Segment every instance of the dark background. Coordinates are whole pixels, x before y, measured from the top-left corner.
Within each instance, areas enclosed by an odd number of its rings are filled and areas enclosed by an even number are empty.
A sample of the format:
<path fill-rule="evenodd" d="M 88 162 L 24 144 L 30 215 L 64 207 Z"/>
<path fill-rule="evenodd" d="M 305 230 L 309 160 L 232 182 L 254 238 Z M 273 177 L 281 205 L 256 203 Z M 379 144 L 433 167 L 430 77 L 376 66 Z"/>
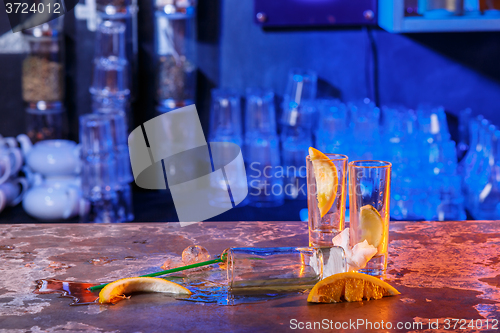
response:
<path fill-rule="evenodd" d="M 279 98 L 284 93 L 287 71 L 294 66 L 317 70 L 319 78 L 319 97 L 334 96 L 346 101 L 363 98 L 368 95 L 366 77 L 367 44 L 371 33 L 376 50 L 378 75 L 377 84 L 381 104 L 400 103 L 412 108 L 419 103 L 443 104 L 452 117 L 464 108 L 471 107 L 474 115 L 482 114 L 495 124 L 500 125 L 500 32 L 392 34 L 378 28 L 284 29 L 265 30 L 254 24 L 253 1 L 229 0 L 200 0 L 198 7 L 198 83 L 196 104 L 206 136 L 209 115 L 210 89 L 217 87 L 235 88 L 243 94 L 246 88 L 259 86 L 273 89 Z M 91 65 L 94 49 L 94 33 L 87 30 L 86 21 L 76 20 L 73 11 L 65 15 L 66 71 L 66 103 L 68 123 L 68 138 L 78 140 L 78 115 L 90 112 L 90 93 Z M 155 72 L 154 57 L 154 26 L 152 1 L 140 0 L 138 17 L 139 43 L 138 98 L 134 103 L 133 117 L 135 126 L 155 116 L 154 87 Z M 21 95 L 21 64 L 26 54 L 2 54 L 0 49 L 0 135 L 11 136 L 24 132 L 24 108 Z M 168 194 L 154 191 L 137 191 L 135 209 L 137 221 L 175 221 L 177 218 Z M 298 220 L 300 209 L 306 207 L 306 202 L 294 201 L 276 209 L 252 209 L 248 207 L 233 210 L 219 216 L 214 220 Z M 4 211 L 0 217 L 1 222 L 32 221 L 22 213 L 21 207 Z M 10 29 L 3 2 L 0 2 L 0 33 Z"/>

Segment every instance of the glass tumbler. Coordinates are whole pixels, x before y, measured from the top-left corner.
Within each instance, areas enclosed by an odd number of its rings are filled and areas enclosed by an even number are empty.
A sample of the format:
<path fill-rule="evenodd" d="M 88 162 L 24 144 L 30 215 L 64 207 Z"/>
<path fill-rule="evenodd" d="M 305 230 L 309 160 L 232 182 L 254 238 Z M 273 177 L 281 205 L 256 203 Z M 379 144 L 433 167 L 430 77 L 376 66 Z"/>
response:
<path fill-rule="evenodd" d="M 116 159 L 114 153 L 112 127 L 111 120 L 107 115 L 99 114 L 87 114 L 80 116 L 80 133 L 81 151 L 82 171 L 81 175 L 82 179 L 82 196 L 80 218 L 82 222 L 110 223 L 121 222 L 125 221 L 121 217 L 121 212 L 124 210 L 120 208 L 116 188 L 118 184 L 117 177 Z"/>
<path fill-rule="evenodd" d="M 250 248 L 230 248 L 227 254 L 227 278 L 229 287 L 232 292 L 252 291 L 256 292 L 266 290 L 283 291 L 309 288 L 325 277 L 326 272 L 330 275 L 347 271 L 344 250 L 340 247 L 334 247 L 327 249 L 300 247 Z"/>
<path fill-rule="evenodd" d="M 392 164 L 384 161 L 367 160 L 365 161 L 354 161 L 349 163 L 349 185 L 350 207 L 350 244 L 352 247 L 366 239 L 369 244 L 377 248 L 377 252 L 373 258 L 368 262 L 366 267 L 359 271 L 368 274 L 378 276 L 384 275 L 387 267 L 388 243 L 390 208 L 390 194 L 391 172 Z"/>
<path fill-rule="evenodd" d="M 242 130 L 241 111 L 240 96 L 236 91 L 228 89 L 214 89 L 212 92 L 212 106 L 210 112 L 209 140 L 211 144 L 211 157 L 214 162 L 214 169 L 216 164 L 223 161 L 225 175 L 237 174 L 244 167 L 243 160 L 235 159 L 235 150 L 239 150 L 242 146 L 243 141 Z M 227 191 L 227 182 L 222 179 L 211 179 L 211 194 L 210 205 L 213 207 L 232 208 L 225 199 Z M 231 182 L 231 191 L 241 193 L 246 192 L 247 186 L 247 179 L 238 178 L 227 181 Z"/>
<path fill-rule="evenodd" d="M 347 165 L 348 161 L 348 156 L 337 154 L 325 154 L 331 162 L 335 165 L 337 172 L 337 185 L 333 187 L 332 191 L 333 201 L 330 207 L 323 217 L 321 215 L 317 197 L 318 191 L 318 176 L 315 172 L 310 156 L 306 156 L 307 172 L 307 191 L 308 213 L 309 246 L 314 247 L 331 247 L 333 238 L 344 229 L 345 220 L 346 198 Z"/>
<path fill-rule="evenodd" d="M 284 195 L 283 178 L 279 176 L 281 166 L 280 161 L 279 139 L 276 132 L 276 127 L 274 101 L 274 92 L 254 89 L 249 89 L 247 92 L 245 121 L 245 148 L 244 155 L 248 177 L 249 195 L 248 197 L 250 205 L 258 207 L 270 207 L 279 206 L 284 203 Z"/>

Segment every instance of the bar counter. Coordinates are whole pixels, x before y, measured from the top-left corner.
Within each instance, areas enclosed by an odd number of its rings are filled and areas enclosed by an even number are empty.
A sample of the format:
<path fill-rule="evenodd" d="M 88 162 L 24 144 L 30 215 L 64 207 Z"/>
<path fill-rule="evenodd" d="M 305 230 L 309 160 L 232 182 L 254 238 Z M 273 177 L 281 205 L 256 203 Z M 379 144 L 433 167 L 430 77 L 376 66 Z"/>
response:
<path fill-rule="evenodd" d="M 375 330 L 383 322 L 385 331 L 391 323 L 392 329 L 415 330 L 430 328 L 452 331 L 464 327 L 461 331 L 500 331 L 500 221 L 469 221 L 464 222 L 391 222 L 387 281 L 400 291 L 401 295 L 370 301 L 333 304 L 307 304 L 307 293 L 298 293 L 257 303 L 228 306 L 178 300 L 163 294 L 137 294 L 114 305 L 99 305 L 69 306 L 71 299 L 54 294 L 34 294 L 35 280 L 51 278 L 60 280 L 98 283 L 158 271 L 165 260 L 179 258 L 184 248 L 193 244 L 203 245 L 212 254 L 219 254 L 228 247 L 241 246 L 307 246 L 307 222 L 205 222 L 182 226 L 178 223 L 139 223 L 104 225 L 88 224 L 30 224 L 0 225 L 0 329 L 25 331 L 134 332 L 208 331 L 277 332 L 310 328 L 326 328 L 365 331 L 372 325 Z M 310 326 L 317 322 L 323 326 Z"/>

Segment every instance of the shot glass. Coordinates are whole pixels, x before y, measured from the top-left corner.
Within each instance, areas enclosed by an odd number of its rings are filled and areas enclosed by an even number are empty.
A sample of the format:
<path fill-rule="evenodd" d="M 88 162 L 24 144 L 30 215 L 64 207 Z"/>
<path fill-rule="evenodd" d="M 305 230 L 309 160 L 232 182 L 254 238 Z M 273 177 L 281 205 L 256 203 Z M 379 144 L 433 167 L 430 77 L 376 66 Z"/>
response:
<path fill-rule="evenodd" d="M 371 160 L 355 161 L 349 163 L 349 186 L 350 208 L 350 245 L 353 246 L 365 240 L 378 249 L 375 255 L 360 272 L 376 276 L 380 276 L 384 275 L 387 267 L 390 206 L 391 163 L 383 161 Z"/>
<path fill-rule="evenodd" d="M 227 254 L 227 274 L 228 286 L 233 293 L 241 293 L 247 291 L 257 292 L 266 290 L 283 291 L 309 288 L 325 277 L 337 273 L 345 272 L 347 267 L 344 250 L 340 247 L 333 247 L 329 249 L 323 249 L 307 247 L 292 247 L 258 248 L 230 248 Z"/>
<path fill-rule="evenodd" d="M 348 161 L 348 156 L 337 154 L 325 154 L 328 158 L 335 166 L 337 170 L 338 184 L 332 189 L 334 198 L 332 205 L 325 214 L 321 216 L 317 198 L 318 190 L 317 175 L 315 175 L 314 168 L 310 156 L 306 156 L 307 174 L 307 191 L 308 213 L 309 246 L 314 247 L 331 247 L 333 238 L 344 229 L 345 220 L 346 198 L 347 165 Z"/>

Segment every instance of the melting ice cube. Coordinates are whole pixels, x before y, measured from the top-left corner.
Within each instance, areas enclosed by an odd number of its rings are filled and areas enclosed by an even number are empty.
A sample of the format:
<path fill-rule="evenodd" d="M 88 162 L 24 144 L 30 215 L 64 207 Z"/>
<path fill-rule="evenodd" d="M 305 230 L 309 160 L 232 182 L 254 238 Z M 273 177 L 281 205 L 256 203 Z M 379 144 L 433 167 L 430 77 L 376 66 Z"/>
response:
<path fill-rule="evenodd" d="M 188 265 L 200 262 L 207 261 L 211 259 L 211 256 L 207 249 L 201 246 L 197 245 L 192 245 L 190 246 L 189 246 L 185 249 L 184 250 L 182 254 L 182 259 L 185 265 Z"/>

